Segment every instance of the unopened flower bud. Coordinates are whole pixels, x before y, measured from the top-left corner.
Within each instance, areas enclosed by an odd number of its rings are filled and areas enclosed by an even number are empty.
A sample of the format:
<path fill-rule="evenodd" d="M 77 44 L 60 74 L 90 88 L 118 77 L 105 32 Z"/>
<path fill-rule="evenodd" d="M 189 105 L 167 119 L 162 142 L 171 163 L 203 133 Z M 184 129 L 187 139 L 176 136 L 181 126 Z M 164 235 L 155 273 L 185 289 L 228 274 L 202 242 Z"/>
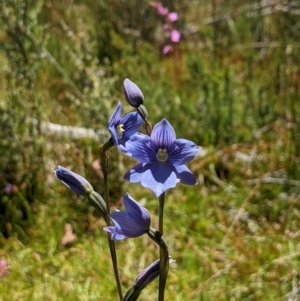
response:
<path fill-rule="evenodd" d="M 58 165 L 58 169 L 54 171 L 55 176 L 66 186 L 71 190 L 76 193 L 80 195 L 84 195 L 89 194 L 94 190 L 91 184 L 84 178 L 78 174 L 73 172 L 65 167 L 59 166 Z"/>
<path fill-rule="evenodd" d="M 128 79 L 125 79 L 123 85 L 125 96 L 125 97 L 127 101 L 132 107 L 136 107 L 136 108 L 143 104 L 144 100 L 144 96 L 142 92 L 138 86 L 134 83 Z"/>
<path fill-rule="evenodd" d="M 133 284 L 127 291 L 124 296 L 123 300 L 126 301 L 134 301 L 138 300 L 138 298 L 142 290 L 150 283 L 156 278 L 157 278 L 160 272 L 160 260 L 157 260 L 151 264 L 144 270 L 140 273 Z"/>
<path fill-rule="evenodd" d="M 144 270 L 139 274 L 134 283 L 135 288 L 141 291 L 143 289 L 150 283 L 159 275 L 160 269 L 160 260 L 156 260 L 151 264 Z"/>
<path fill-rule="evenodd" d="M 134 282 L 127 291 L 124 296 L 123 301 L 134 301 L 138 300 L 138 298 L 142 290 L 149 284 L 159 276 L 160 272 L 160 260 L 157 260 L 152 263 L 139 274 Z M 170 264 L 176 261 L 169 258 L 169 262 Z"/>

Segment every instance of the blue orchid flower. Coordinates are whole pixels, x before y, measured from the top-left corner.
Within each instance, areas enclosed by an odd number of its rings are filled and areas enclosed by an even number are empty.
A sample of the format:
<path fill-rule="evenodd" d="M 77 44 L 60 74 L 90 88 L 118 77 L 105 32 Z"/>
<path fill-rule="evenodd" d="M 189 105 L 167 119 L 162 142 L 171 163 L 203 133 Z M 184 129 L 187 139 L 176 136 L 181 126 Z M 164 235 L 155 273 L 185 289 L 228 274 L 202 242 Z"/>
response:
<path fill-rule="evenodd" d="M 165 118 L 155 126 L 150 137 L 143 134 L 137 134 L 131 137 L 126 144 L 126 149 L 133 158 L 139 162 L 137 165 L 132 168 L 125 174 L 124 178 L 132 183 L 140 182 L 142 186 L 149 188 L 154 192 L 157 197 L 168 189 L 175 187 L 178 182 L 188 185 L 193 185 L 197 184 L 197 179 L 185 165 L 193 159 L 199 151 L 199 147 L 191 141 L 184 139 L 176 139 L 176 133 L 170 123 Z"/>
<path fill-rule="evenodd" d="M 121 117 L 122 105 L 123 104 L 119 103 L 115 111 L 111 117 L 108 124 L 108 129 L 111 135 L 111 137 L 115 145 L 120 147 L 123 151 L 125 147 L 125 144 L 131 137 L 133 135 L 137 132 L 143 123 L 143 120 L 137 112 L 132 112 L 128 113 Z"/>
<path fill-rule="evenodd" d="M 85 178 L 74 172 L 64 167 L 60 166 L 58 166 L 58 167 L 54 172 L 55 177 L 58 179 L 66 186 L 71 190 L 76 193 L 80 195 L 84 195 L 89 194 L 94 190 L 92 186 Z"/>
<path fill-rule="evenodd" d="M 126 211 L 122 212 L 118 210 L 109 215 L 115 226 L 104 227 L 103 230 L 111 233 L 111 240 L 122 240 L 128 238 L 133 238 L 138 237 L 148 232 L 150 225 L 150 215 L 147 209 L 142 206 L 136 201 L 127 193 L 127 194 L 123 196 L 123 201 Z"/>

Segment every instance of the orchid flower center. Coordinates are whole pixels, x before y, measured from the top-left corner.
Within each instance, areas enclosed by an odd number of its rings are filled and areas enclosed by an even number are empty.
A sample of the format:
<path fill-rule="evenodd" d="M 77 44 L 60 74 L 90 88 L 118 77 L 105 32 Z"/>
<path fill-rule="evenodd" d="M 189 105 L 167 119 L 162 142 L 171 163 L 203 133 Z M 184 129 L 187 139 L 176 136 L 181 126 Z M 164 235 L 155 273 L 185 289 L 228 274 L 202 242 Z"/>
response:
<path fill-rule="evenodd" d="M 118 134 L 118 138 L 121 139 L 123 135 L 123 134 L 125 131 L 123 127 L 125 126 L 123 124 L 119 124 L 116 128 L 117 134 Z"/>
<path fill-rule="evenodd" d="M 168 158 L 167 150 L 166 149 L 162 149 L 160 148 L 157 153 L 156 156 L 156 158 L 159 160 L 157 161 L 165 162 Z"/>

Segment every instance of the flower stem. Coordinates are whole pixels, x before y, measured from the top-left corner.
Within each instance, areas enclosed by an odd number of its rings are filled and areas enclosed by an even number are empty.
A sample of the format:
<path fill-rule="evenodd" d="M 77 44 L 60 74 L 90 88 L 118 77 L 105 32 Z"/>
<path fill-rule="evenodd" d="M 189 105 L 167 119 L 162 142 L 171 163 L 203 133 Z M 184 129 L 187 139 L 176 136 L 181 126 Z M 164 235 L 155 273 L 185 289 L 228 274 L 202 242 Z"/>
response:
<path fill-rule="evenodd" d="M 159 291 L 158 300 L 160 301 L 164 301 L 164 297 L 166 282 L 167 278 L 169 259 L 167 254 L 167 259 L 166 257 L 166 253 L 163 247 L 161 245 L 160 247 L 160 268 L 159 287 Z M 165 197 L 165 193 L 162 193 L 159 197 L 159 231 L 163 236 L 163 216 Z"/>
<path fill-rule="evenodd" d="M 150 137 L 150 135 L 152 131 L 152 126 L 148 119 L 148 113 L 146 107 L 144 105 L 140 105 L 137 109 L 138 114 L 141 116 L 145 123 L 147 133 Z"/>
<path fill-rule="evenodd" d="M 104 182 L 104 197 L 106 205 L 106 215 L 105 217 L 107 226 L 110 226 L 111 224 L 109 216 L 109 212 L 110 204 L 109 200 L 108 179 L 108 163 L 107 156 L 106 152 L 101 149 L 100 156 L 103 174 Z M 123 299 L 123 296 L 120 278 L 118 269 L 117 258 L 115 243 L 112 239 L 111 241 L 110 233 L 107 233 L 109 247 L 112 261 L 115 278 L 118 292 L 120 301 L 124 300 Z"/>
<path fill-rule="evenodd" d="M 159 231 L 163 236 L 163 215 L 165 199 L 165 192 L 163 193 L 159 196 Z"/>
<path fill-rule="evenodd" d="M 168 247 L 166 242 L 162 234 L 158 231 L 151 227 L 150 228 L 148 234 L 150 238 L 154 240 L 160 247 L 160 266 L 159 287 L 158 301 L 163 301 L 164 299 L 164 295 L 167 278 L 169 267 L 169 256 Z"/>

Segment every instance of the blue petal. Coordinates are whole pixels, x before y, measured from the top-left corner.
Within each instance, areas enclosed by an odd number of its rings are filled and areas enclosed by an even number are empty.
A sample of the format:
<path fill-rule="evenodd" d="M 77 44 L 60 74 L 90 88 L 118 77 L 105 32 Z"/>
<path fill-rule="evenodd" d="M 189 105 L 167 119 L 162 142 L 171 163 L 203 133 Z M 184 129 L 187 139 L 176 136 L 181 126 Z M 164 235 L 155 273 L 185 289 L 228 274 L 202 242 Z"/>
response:
<path fill-rule="evenodd" d="M 150 215 L 147 209 L 143 207 L 137 202 L 128 194 L 123 197 L 125 207 L 127 211 L 126 212 L 116 211 L 109 215 L 111 220 L 114 222 L 114 233 L 122 234 L 127 237 L 137 237 L 142 235 L 148 231 L 150 224 Z"/>
<path fill-rule="evenodd" d="M 112 125 L 118 125 L 118 123 L 121 117 L 122 106 L 123 105 L 119 102 L 116 109 L 115 110 L 110 119 L 108 124 L 109 126 Z"/>
<path fill-rule="evenodd" d="M 138 226 L 147 230 L 149 228 L 150 224 L 150 216 L 149 211 L 132 198 L 129 193 L 126 193 L 123 197 L 123 201 L 125 208 L 131 219 L 135 221 Z"/>
<path fill-rule="evenodd" d="M 168 151 L 168 155 L 169 155 L 168 161 L 171 165 L 176 166 L 185 164 L 191 161 L 197 154 L 199 150 L 199 147 L 193 142 L 189 140 L 183 139 L 178 139 L 169 147 Z"/>
<path fill-rule="evenodd" d="M 162 121 L 155 125 L 152 131 L 151 136 L 151 137 L 154 141 L 157 148 L 166 149 L 167 149 L 170 144 L 176 140 L 176 134 L 174 129 L 169 122 L 165 119 L 162 120 Z"/>
<path fill-rule="evenodd" d="M 115 145 L 118 145 L 119 144 L 118 135 L 116 131 L 115 125 L 114 124 L 110 124 L 112 125 L 109 125 L 108 129 L 111 135 L 111 137 Z"/>
<path fill-rule="evenodd" d="M 122 105 L 120 102 L 117 107 L 111 117 L 108 124 L 108 129 L 110 133 L 112 138 L 115 145 L 117 145 L 119 144 L 118 139 L 118 135 L 116 131 L 116 126 L 119 125 L 120 118 L 121 118 Z"/>
<path fill-rule="evenodd" d="M 175 187 L 177 183 L 177 178 L 176 174 L 172 168 L 166 164 L 159 163 L 151 164 L 145 164 L 139 163 L 131 169 L 125 174 L 124 178 L 132 182 L 140 182 L 142 186 L 149 188 L 154 192 L 157 197 L 159 196 L 168 189 Z"/>
<path fill-rule="evenodd" d="M 122 139 L 128 139 L 138 131 L 143 123 L 143 120 L 140 115 L 136 112 L 132 112 L 125 114 L 120 120 L 119 124 L 123 124 L 124 126 L 124 131 Z"/>
<path fill-rule="evenodd" d="M 128 238 L 123 234 L 119 233 L 119 228 L 113 227 L 114 226 L 110 226 L 108 227 L 104 227 L 103 230 L 107 232 L 110 232 L 111 234 L 111 239 L 114 240 L 122 240 Z"/>
<path fill-rule="evenodd" d="M 191 185 L 195 185 L 198 183 L 197 180 L 197 179 L 193 173 L 192 173 L 185 165 L 175 166 L 176 170 L 177 177 L 181 182 L 182 184 Z"/>
<path fill-rule="evenodd" d="M 131 218 L 127 212 L 115 212 L 111 214 L 110 213 L 110 217 L 113 221 L 116 227 L 120 227 L 121 228 L 123 233 L 131 233 L 136 231 L 134 230 L 140 226 Z"/>
<path fill-rule="evenodd" d="M 126 149 L 131 155 L 134 159 L 140 162 L 145 163 L 153 162 L 157 160 L 156 157 L 156 153 L 157 151 L 155 146 L 153 142 L 149 136 L 140 133 L 133 136 L 127 141 L 126 145 Z"/>

